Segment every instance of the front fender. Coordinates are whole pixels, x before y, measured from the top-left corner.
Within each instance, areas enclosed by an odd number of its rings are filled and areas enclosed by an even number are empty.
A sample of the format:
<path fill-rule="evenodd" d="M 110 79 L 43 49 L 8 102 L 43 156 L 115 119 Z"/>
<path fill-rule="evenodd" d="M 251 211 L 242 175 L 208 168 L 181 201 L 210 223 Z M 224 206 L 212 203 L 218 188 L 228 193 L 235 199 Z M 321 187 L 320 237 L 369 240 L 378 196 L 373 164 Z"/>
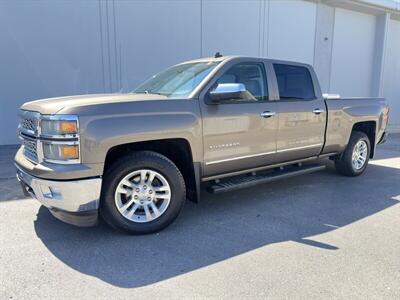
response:
<path fill-rule="evenodd" d="M 120 112 L 114 111 L 109 114 L 102 113 L 80 118 L 81 134 L 81 145 L 82 161 L 86 163 L 104 163 L 108 152 L 112 148 L 119 145 L 137 142 L 178 138 L 184 139 L 188 141 L 192 150 L 193 162 L 200 162 L 202 157 L 202 142 L 201 117 L 197 100 L 164 100 L 162 101 L 155 101 L 143 102 L 140 106 L 135 104 L 133 109 L 128 107 L 124 110 L 122 106 Z"/>

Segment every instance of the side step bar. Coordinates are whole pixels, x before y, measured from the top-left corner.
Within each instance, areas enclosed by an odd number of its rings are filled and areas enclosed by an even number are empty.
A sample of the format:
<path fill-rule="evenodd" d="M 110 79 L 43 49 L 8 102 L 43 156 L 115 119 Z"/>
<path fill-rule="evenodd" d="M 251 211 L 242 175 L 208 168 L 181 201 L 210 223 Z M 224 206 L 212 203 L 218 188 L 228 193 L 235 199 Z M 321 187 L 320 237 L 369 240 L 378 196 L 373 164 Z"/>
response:
<path fill-rule="evenodd" d="M 210 193 L 216 194 L 225 192 L 232 191 L 257 185 L 265 183 L 293 177 L 300 175 L 303 175 L 323 170 L 327 167 L 325 165 L 315 164 L 311 164 L 307 165 L 301 165 L 289 166 L 273 171 L 267 171 L 255 173 L 251 175 L 243 175 L 237 176 L 212 183 L 207 189 Z"/>

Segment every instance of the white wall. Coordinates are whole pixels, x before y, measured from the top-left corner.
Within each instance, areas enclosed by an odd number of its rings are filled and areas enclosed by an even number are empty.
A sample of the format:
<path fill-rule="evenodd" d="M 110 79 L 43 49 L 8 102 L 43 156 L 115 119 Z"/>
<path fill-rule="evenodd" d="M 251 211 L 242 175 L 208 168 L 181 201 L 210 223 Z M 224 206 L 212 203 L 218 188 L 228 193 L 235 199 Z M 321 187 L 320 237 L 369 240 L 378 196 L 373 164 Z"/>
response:
<path fill-rule="evenodd" d="M 376 16 L 338 8 L 336 8 L 335 13 L 333 45 L 332 53 L 330 91 L 332 93 L 338 93 L 345 97 L 359 96 L 366 97 L 373 95 L 372 84 L 373 68 L 375 44 Z"/>
<path fill-rule="evenodd" d="M 117 48 L 121 47 L 121 55 L 119 64 L 121 69 L 122 87 L 125 92 L 133 89 L 145 79 L 169 66 L 183 61 L 200 57 L 200 49 L 201 45 L 200 38 L 200 1 L 154 1 L 143 0 L 139 1 L 121 1 L 115 2 L 116 38 Z"/>
<path fill-rule="evenodd" d="M 10 144 L 19 142 L 16 136 L 17 119 L 16 115 L 18 107 L 26 101 L 40 98 L 64 95 L 102 92 L 100 36 L 98 34 L 98 7 L 97 2 L 86 1 L 78 2 L 67 1 L 54 3 L 54 1 L 47 1 L 0 1 L 0 8 L 0 130 L 0 144 Z"/>
<path fill-rule="evenodd" d="M 398 129 L 400 128 L 400 21 L 396 20 L 390 20 L 388 28 L 388 37 L 386 51 L 386 56 L 384 72 L 383 90 L 384 96 L 390 104 L 390 109 L 389 121 L 392 127 Z"/>
<path fill-rule="evenodd" d="M 373 14 L 361 13 L 324 4 L 316 1 L 274 0 L 151 0 L 119 1 L 50 0 L 38 1 L 22 0 L 18 1 L 0 1 L 0 145 L 18 143 L 15 133 L 18 107 L 25 101 L 42 98 L 76 94 L 130 91 L 146 78 L 168 66 L 184 60 L 213 55 L 217 50 L 226 55 L 237 55 L 260 56 L 305 62 L 315 65 L 323 87 L 346 96 L 369 96 L 374 94 L 374 64 L 377 56 L 375 45 L 383 31 Z M 390 122 L 400 125 L 400 97 L 399 70 L 400 36 L 399 21 L 392 20 L 386 48 L 388 52 L 384 72 L 384 94 L 391 100 L 392 110 Z"/>
<path fill-rule="evenodd" d="M 316 19 L 316 4 L 308 1 L 298 1 L 282 0 L 280 1 L 270 1 L 269 6 L 268 34 L 267 45 L 267 56 L 273 58 L 298 61 L 313 64 L 314 54 L 314 46 Z"/>
<path fill-rule="evenodd" d="M 318 77 L 322 92 L 325 93 L 329 92 L 330 80 L 331 76 L 332 54 L 333 36 L 334 32 L 335 16 L 335 8 L 331 6 L 321 3 L 317 3 L 316 28 L 315 36 L 314 55 L 314 69 Z"/>
<path fill-rule="evenodd" d="M 260 27 L 261 17 L 260 13 L 261 5 L 261 1 L 257 0 L 244 1 L 226 0 L 203 0 L 202 19 L 202 56 L 212 56 L 218 51 L 224 54 L 242 55 L 255 56 L 259 56 Z"/>

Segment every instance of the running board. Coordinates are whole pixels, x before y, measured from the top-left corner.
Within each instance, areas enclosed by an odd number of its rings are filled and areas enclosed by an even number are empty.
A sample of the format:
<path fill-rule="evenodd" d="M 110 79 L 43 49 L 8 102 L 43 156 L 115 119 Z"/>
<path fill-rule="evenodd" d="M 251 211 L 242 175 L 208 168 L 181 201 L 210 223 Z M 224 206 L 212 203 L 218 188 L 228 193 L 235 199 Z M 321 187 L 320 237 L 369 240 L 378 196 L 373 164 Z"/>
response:
<path fill-rule="evenodd" d="M 326 167 L 325 165 L 315 164 L 309 164 L 307 165 L 299 165 L 277 168 L 277 170 L 272 170 L 254 173 L 246 175 L 242 175 L 229 178 L 218 181 L 213 182 L 207 189 L 208 192 L 215 194 L 236 190 L 274 181 L 280 180 L 324 170 Z"/>

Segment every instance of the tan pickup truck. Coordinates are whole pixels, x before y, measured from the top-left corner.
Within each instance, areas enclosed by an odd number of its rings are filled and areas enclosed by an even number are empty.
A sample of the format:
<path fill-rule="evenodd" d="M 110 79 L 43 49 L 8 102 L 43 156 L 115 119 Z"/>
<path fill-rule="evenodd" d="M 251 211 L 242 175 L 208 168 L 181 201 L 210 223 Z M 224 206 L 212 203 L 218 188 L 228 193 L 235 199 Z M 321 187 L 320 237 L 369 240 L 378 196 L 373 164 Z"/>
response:
<path fill-rule="evenodd" d="M 198 202 L 202 184 L 209 192 L 218 193 L 321 170 L 325 166 L 318 163 L 317 158 L 328 157 L 333 160 L 339 173 L 349 176 L 357 176 L 364 172 L 370 158 L 374 156 L 376 145 L 384 141 L 389 109 L 383 98 L 360 98 L 344 99 L 334 95 L 323 95 L 313 68 L 307 64 L 259 58 L 215 55 L 216 57 L 189 61 L 173 66 L 149 79 L 131 93 L 71 96 L 28 102 L 21 106 L 18 133 L 23 143 L 15 158 L 18 178 L 25 193 L 39 200 L 56 217 L 68 223 L 84 226 L 96 224 L 99 213 L 108 224 L 115 228 L 131 233 L 149 233 L 161 230 L 175 220 L 187 199 Z"/>

